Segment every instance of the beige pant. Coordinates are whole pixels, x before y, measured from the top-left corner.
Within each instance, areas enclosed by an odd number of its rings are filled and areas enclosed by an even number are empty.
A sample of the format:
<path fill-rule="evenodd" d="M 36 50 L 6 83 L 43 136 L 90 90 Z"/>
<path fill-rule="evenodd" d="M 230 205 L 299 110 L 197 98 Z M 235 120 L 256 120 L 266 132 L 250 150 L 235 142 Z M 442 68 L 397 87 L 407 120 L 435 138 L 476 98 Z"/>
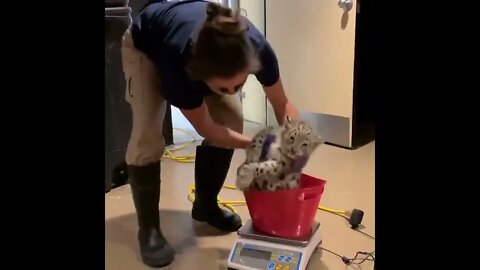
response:
<path fill-rule="evenodd" d="M 154 63 L 143 53 L 135 48 L 131 36 L 130 30 L 127 30 L 123 36 L 122 45 L 122 53 L 123 69 L 127 83 L 126 96 L 126 101 L 130 104 L 133 116 L 133 122 L 131 134 L 128 145 L 126 155 L 126 162 L 128 165 L 143 166 L 160 160 L 165 150 L 165 144 L 163 136 L 162 129 L 166 108 L 166 103 L 160 93 L 160 75 Z M 238 132 L 243 132 L 243 118 L 239 96 L 221 95 L 212 95 L 204 98 L 212 118 L 216 123 L 224 125 Z"/>

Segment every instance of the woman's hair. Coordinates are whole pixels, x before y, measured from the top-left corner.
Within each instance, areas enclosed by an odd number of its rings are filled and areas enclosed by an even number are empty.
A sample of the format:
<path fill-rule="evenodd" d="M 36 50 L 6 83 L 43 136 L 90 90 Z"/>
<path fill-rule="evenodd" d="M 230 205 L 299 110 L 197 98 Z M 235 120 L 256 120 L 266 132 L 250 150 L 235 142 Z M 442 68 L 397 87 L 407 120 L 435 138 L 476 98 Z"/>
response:
<path fill-rule="evenodd" d="M 248 26 L 247 20 L 240 15 L 239 11 L 234 12 L 229 8 L 224 7 L 216 3 L 209 3 L 206 10 L 207 16 L 202 28 L 199 33 L 197 39 L 193 45 L 193 55 L 188 70 L 192 78 L 198 80 L 203 80 L 215 77 L 222 77 L 227 78 L 233 76 L 239 72 L 246 70 L 250 72 L 254 72 L 259 69 L 259 62 L 254 49 L 246 33 Z"/>

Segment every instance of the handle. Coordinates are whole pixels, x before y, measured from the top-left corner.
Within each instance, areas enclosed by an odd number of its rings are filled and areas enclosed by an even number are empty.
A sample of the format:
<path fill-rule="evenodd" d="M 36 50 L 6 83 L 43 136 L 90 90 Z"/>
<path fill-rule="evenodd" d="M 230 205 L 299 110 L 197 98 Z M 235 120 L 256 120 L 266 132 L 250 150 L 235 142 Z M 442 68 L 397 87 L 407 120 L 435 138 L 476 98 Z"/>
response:
<path fill-rule="evenodd" d="M 298 199 L 301 201 L 308 201 L 316 199 L 322 194 L 317 191 L 307 191 L 300 194 Z"/>
<path fill-rule="evenodd" d="M 338 6 L 344 10 L 345 12 L 349 12 L 352 9 L 353 5 L 353 1 L 351 0 L 339 0 L 338 2 Z"/>

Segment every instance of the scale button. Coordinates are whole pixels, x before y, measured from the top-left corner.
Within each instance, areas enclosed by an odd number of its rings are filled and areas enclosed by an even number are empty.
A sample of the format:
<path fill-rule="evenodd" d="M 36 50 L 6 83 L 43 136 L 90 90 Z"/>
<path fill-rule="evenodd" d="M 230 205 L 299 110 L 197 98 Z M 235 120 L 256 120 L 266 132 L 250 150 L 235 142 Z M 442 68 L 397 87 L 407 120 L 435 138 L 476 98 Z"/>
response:
<path fill-rule="evenodd" d="M 283 270 L 289 270 L 290 268 L 290 266 L 289 265 L 285 265 L 283 268 Z"/>
<path fill-rule="evenodd" d="M 287 263 L 291 261 L 292 259 L 289 255 L 285 260 Z"/>
<path fill-rule="evenodd" d="M 283 261 L 284 260 L 284 256 L 282 255 L 281 254 L 278 258 L 279 261 Z"/>
<path fill-rule="evenodd" d="M 274 269 L 275 265 L 275 264 L 276 263 L 272 262 L 268 265 L 268 269 L 271 269 L 269 270 Z"/>
<path fill-rule="evenodd" d="M 278 264 L 275 269 L 276 270 L 281 270 L 282 266 L 281 264 Z"/>

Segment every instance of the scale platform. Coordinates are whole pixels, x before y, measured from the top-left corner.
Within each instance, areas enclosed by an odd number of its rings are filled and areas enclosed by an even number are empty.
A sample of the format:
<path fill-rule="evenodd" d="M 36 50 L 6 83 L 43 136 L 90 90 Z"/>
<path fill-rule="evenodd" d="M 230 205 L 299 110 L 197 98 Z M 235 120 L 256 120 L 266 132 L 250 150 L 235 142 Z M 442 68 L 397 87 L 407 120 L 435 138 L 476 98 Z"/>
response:
<path fill-rule="evenodd" d="M 312 228 L 312 233 L 306 237 L 297 239 L 287 239 L 263 234 L 256 232 L 250 219 L 246 224 L 241 227 L 238 232 L 239 238 L 233 246 L 228 261 L 228 269 L 243 270 L 305 270 L 311 256 L 318 246 L 322 241 L 320 223 L 316 222 Z"/>

